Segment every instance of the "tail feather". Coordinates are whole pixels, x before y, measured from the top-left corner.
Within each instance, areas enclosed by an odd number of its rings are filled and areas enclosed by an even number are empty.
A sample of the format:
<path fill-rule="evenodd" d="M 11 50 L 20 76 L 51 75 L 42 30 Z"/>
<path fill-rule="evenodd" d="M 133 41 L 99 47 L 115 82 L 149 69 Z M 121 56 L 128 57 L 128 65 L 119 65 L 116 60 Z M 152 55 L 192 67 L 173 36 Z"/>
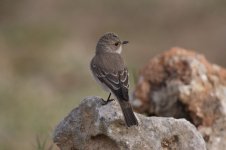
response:
<path fill-rule="evenodd" d="M 130 103 L 128 102 L 130 101 L 120 100 L 119 101 L 124 117 L 125 121 L 128 127 L 135 125 L 138 125 L 137 117 L 136 119 L 134 112 L 133 114 L 133 110 Z"/>

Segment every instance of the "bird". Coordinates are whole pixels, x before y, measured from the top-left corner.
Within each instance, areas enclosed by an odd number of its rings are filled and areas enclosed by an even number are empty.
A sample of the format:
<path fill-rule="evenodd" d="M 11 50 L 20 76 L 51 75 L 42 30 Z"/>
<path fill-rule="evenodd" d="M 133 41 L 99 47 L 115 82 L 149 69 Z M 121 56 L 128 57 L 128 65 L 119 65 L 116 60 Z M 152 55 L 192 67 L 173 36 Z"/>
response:
<path fill-rule="evenodd" d="M 138 122 L 131 105 L 129 101 L 129 84 L 128 75 L 129 75 L 127 67 L 121 55 L 122 50 L 123 46 L 124 45 L 130 43 L 127 41 L 121 41 L 118 35 L 114 33 L 110 32 L 109 32 L 101 36 L 97 43 L 96 48 L 95 56 L 92 59 L 90 63 L 90 69 L 92 73 L 94 78 L 101 86 L 105 91 L 110 92 L 108 98 L 103 104 L 105 105 L 109 102 L 114 100 L 115 99 L 111 99 L 111 94 L 113 94 L 119 103 L 124 117 L 125 122 L 128 128 L 135 125 L 138 126 Z"/>

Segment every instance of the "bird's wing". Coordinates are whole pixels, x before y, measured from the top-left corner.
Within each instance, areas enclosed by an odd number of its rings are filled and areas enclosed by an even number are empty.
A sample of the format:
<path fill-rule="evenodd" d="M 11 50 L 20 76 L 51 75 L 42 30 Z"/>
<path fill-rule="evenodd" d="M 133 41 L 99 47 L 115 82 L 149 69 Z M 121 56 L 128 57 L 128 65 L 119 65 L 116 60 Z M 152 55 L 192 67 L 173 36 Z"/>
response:
<path fill-rule="evenodd" d="M 94 75 L 114 93 L 117 97 L 118 98 L 124 100 L 129 100 L 128 91 L 129 86 L 128 79 L 128 69 L 126 68 L 122 69 L 124 70 L 116 71 L 112 71 L 106 70 L 97 66 L 95 64 L 91 65 L 91 67 L 92 70 Z"/>

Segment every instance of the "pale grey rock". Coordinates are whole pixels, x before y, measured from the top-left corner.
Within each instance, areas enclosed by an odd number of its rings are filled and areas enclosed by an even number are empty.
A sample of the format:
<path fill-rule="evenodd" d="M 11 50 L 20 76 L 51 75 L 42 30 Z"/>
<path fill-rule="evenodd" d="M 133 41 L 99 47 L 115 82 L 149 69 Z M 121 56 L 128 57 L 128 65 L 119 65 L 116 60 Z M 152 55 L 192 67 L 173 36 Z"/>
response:
<path fill-rule="evenodd" d="M 54 132 L 53 139 L 54 143 L 56 143 L 59 148 L 63 150 L 120 150 L 169 150 L 173 149 L 178 150 L 206 150 L 206 145 L 201 135 L 192 124 L 184 119 L 178 119 L 158 117 L 146 117 L 142 115 L 136 114 L 139 121 L 139 126 L 126 127 L 121 111 L 120 107 L 116 101 L 112 101 L 106 105 L 102 105 L 101 99 L 97 97 L 89 97 L 84 99 L 79 106 L 71 111 L 68 116 L 63 119 L 56 128 Z"/>

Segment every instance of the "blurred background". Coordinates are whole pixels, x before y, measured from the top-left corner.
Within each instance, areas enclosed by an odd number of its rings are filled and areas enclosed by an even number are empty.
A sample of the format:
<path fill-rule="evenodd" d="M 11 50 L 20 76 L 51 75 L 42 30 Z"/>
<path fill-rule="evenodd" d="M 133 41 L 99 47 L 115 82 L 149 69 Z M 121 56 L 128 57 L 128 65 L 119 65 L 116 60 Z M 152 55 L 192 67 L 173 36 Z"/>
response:
<path fill-rule="evenodd" d="M 100 36 L 109 31 L 117 33 L 122 39 L 129 40 L 131 43 L 124 48 L 123 55 L 127 63 L 132 76 L 130 80 L 132 90 L 135 83 L 135 77 L 142 66 L 152 57 L 172 47 L 177 46 L 188 49 L 192 49 L 204 54 L 211 62 L 218 64 L 226 67 L 226 1 L 222 0 L 191 0 L 187 1 L 183 0 L 164 1 L 150 0 L 141 0 L 137 1 L 125 0 L 97 0 L 93 1 L 83 0 L 22 0 L 18 1 L 14 0 L 1 0 L 0 3 L 0 150 L 6 150 L 21 149 L 25 150 L 38 149 L 57 149 L 56 146 L 52 146 L 51 136 L 54 128 L 64 116 L 66 116 L 84 97 L 95 95 L 103 97 L 108 97 L 91 77 L 89 70 L 89 62 L 94 54 L 96 43 Z"/>

